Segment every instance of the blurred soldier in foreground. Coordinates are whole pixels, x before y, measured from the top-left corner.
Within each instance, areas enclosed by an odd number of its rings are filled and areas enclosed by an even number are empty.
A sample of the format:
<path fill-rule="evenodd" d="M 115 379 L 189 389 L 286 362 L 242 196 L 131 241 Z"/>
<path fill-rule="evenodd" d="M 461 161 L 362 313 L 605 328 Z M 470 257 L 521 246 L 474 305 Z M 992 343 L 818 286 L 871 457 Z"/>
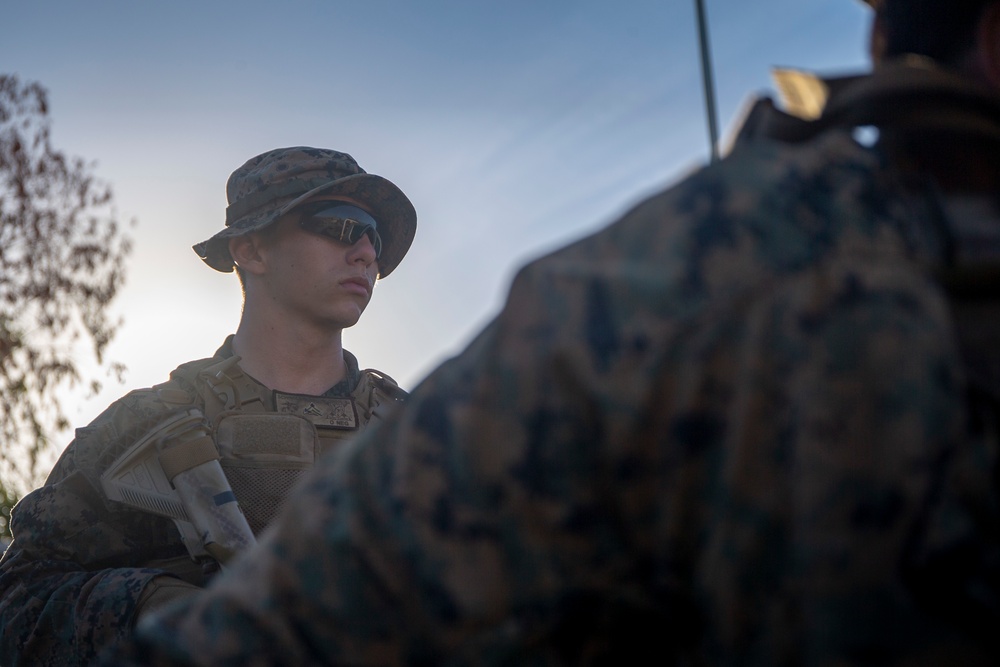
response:
<path fill-rule="evenodd" d="M 161 385 L 128 393 L 75 436 L 43 487 L 25 497 L 12 513 L 13 542 L 0 563 L 0 665 L 61 666 L 92 663 L 97 653 L 129 634 L 136 620 L 161 604 L 199 590 L 236 552 L 249 547 L 277 510 L 293 483 L 321 452 L 332 449 L 376 420 L 405 394 L 383 373 L 360 369 L 356 358 L 342 347 L 342 330 L 356 324 L 369 302 L 376 279 L 392 272 L 409 248 L 416 228 L 415 211 L 407 198 L 391 181 L 364 172 L 349 155 L 331 150 L 300 147 L 269 151 L 246 162 L 228 180 L 226 228 L 194 249 L 213 270 L 239 273 L 245 301 L 239 328 L 211 358 L 183 364 Z"/>
<path fill-rule="evenodd" d="M 139 624 L 131 654 L 110 664 L 192 665 L 589 664 L 769 665 L 1000 664 L 1000 528 L 996 482 L 1000 344 L 1000 0 L 886 0 L 874 28 L 874 74 L 828 83 L 829 98 L 817 120 L 793 119 L 763 101 L 728 157 L 641 204 L 612 226 L 520 270 L 503 311 L 460 356 L 442 366 L 415 390 L 405 408 L 319 464 L 254 551 L 204 592 Z M 878 126 L 880 141 L 858 143 L 853 129 Z"/>

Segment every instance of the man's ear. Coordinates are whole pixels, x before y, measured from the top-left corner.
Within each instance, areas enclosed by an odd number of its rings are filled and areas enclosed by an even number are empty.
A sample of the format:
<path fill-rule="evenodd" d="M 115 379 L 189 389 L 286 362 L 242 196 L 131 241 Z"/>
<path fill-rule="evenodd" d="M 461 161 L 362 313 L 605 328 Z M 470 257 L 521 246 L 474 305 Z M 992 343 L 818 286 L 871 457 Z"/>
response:
<path fill-rule="evenodd" d="M 1000 2 L 988 2 L 984 8 L 980 17 L 976 31 L 976 60 L 982 75 L 993 88 L 1000 90 Z"/>
<path fill-rule="evenodd" d="M 265 266 L 265 260 L 263 256 L 261 239 L 258 234 L 252 232 L 232 237 L 229 241 L 229 251 L 236 265 L 246 273 L 258 274 L 263 273 Z"/>

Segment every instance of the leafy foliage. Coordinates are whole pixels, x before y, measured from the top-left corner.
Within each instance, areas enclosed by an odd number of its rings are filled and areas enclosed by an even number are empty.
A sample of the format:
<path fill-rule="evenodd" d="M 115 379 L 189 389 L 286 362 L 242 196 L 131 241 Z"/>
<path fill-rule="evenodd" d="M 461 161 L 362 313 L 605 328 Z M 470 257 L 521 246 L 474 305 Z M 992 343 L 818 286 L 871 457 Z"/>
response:
<path fill-rule="evenodd" d="M 10 527 L 10 511 L 19 498 L 0 484 L 0 553 L 1 555 L 12 538 Z"/>
<path fill-rule="evenodd" d="M 0 487 L 13 494 L 38 484 L 40 455 L 48 449 L 53 436 L 69 426 L 59 398 L 82 382 L 80 347 L 91 350 L 98 365 L 121 375 L 120 365 L 104 362 L 105 350 L 119 323 L 110 321 L 107 309 L 124 280 L 124 260 L 130 251 L 130 237 L 121 230 L 111 188 L 91 175 L 93 166 L 78 158 L 69 158 L 51 146 L 47 91 L 37 83 L 21 83 L 16 76 L 0 75 L 0 443 Z M 91 379 L 90 389 L 97 392 L 101 383 Z"/>

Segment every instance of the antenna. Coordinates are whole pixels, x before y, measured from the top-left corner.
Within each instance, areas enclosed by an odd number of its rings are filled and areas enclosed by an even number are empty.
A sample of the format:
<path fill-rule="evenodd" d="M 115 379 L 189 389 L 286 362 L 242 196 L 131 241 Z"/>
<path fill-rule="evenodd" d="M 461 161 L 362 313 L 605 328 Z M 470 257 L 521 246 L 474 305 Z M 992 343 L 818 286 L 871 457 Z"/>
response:
<path fill-rule="evenodd" d="M 703 0 L 695 0 L 698 24 L 705 103 L 710 145 L 710 158 L 712 162 L 718 161 L 718 136 L 716 114 L 716 107 L 710 50 L 706 18 Z"/>

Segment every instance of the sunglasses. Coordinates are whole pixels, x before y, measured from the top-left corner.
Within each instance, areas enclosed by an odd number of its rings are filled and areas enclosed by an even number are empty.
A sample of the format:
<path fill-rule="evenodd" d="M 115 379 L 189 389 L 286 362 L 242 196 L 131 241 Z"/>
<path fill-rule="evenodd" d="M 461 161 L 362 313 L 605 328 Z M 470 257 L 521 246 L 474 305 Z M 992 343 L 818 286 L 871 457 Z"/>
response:
<path fill-rule="evenodd" d="M 313 208 L 305 210 L 300 217 L 299 224 L 305 230 L 351 246 L 359 241 L 364 236 L 368 236 L 378 260 L 382 251 L 382 242 L 377 230 L 377 222 L 369 213 L 354 205 L 342 202 L 331 201 L 321 203 Z"/>

